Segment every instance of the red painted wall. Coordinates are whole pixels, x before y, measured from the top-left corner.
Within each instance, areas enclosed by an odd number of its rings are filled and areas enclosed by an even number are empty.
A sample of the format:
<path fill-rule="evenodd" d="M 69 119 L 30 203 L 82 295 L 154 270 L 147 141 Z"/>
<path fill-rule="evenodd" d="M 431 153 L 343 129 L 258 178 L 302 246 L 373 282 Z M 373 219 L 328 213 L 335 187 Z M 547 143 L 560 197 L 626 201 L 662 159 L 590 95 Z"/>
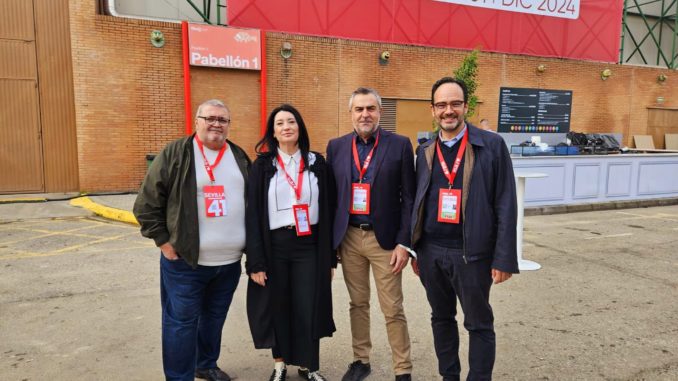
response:
<path fill-rule="evenodd" d="M 569 19 L 459 5 L 433 0 L 228 0 L 228 24 L 234 26 L 258 28 L 265 30 L 405 44 L 410 44 L 465 49 L 479 48 L 486 51 L 609 62 L 618 62 L 623 2 L 619 0 L 580 0 L 579 18 Z M 572 0 L 529 0 L 538 8 L 542 2 L 554 6 Z M 522 0 L 479 0 L 477 2 L 514 4 Z"/>

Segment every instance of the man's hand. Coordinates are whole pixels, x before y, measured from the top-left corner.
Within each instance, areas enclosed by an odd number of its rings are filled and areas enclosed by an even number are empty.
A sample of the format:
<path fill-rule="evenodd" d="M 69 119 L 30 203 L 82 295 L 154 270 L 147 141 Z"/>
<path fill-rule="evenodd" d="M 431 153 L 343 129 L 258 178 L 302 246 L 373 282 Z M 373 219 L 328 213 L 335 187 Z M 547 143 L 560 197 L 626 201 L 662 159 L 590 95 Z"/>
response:
<path fill-rule="evenodd" d="M 412 259 L 411 265 L 414 273 L 415 273 L 416 276 L 419 276 L 419 268 L 418 263 L 416 259 Z"/>
<path fill-rule="evenodd" d="M 335 274 L 335 268 L 331 268 L 331 282 L 334 278 Z"/>
<path fill-rule="evenodd" d="M 404 248 L 400 246 L 396 246 L 392 253 L 392 256 L 389 264 L 393 267 L 392 273 L 397 274 L 406 266 L 409 260 L 409 254 Z"/>
<path fill-rule="evenodd" d="M 256 283 L 261 286 L 263 287 L 267 284 L 266 283 L 267 278 L 265 270 L 260 272 L 250 274 L 251 279 Z"/>
<path fill-rule="evenodd" d="M 503 282 L 511 278 L 512 274 L 495 269 L 492 269 L 491 272 L 492 278 L 494 282 L 494 284 L 498 284 Z"/>
<path fill-rule="evenodd" d="M 172 245 L 168 242 L 167 242 L 158 247 L 160 248 L 163 255 L 166 259 L 171 261 L 175 261 L 179 259 L 179 255 L 176 252 Z"/>

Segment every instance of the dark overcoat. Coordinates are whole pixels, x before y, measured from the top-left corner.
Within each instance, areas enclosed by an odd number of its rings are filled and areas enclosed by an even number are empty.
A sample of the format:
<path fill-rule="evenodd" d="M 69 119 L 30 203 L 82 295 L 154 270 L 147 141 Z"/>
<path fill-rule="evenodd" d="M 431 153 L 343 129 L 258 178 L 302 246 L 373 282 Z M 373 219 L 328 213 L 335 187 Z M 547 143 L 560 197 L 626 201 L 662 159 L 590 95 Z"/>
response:
<path fill-rule="evenodd" d="M 498 134 L 482 130 L 466 122 L 468 138 L 468 142 L 464 156 L 464 161 L 461 211 L 463 216 L 463 255 L 466 260 L 473 261 L 488 258 L 492 258 L 492 268 L 511 273 L 518 273 L 516 234 L 517 212 L 516 189 L 511 157 L 503 140 Z M 435 152 L 438 136 L 418 146 L 417 150 L 416 169 L 417 187 L 412 216 L 412 245 L 416 251 L 423 231 L 425 199 L 431 183 L 433 161 L 437 160 Z"/>
<path fill-rule="evenodd" d="M 332 173 L 323 157 L 318 153 L 308 153 L 315 156 L 315 161 L 307 168 L 318 178 L 319 198 L 318 244 L 317 251 L 315 295 L 313 302 L 314 317 L 312 331 L 315 338 L 330 337 L 336 329 L 333 321 L 331 283 L 331 269 L 337 266 L 336 252 L 332 248 L 331 240 L 334 203 L 334 185 Z M 249 175 L 248 190 L 248 201 L 246 213 L 247 242 L 245 267 L 248 275 L 265 270 L 270 275 L 272 251 L 270 228 L 268 217 L 268 193 L 269 185 L 276 171 L 274 163 L 275 156 L 265 154 L 259 156 L 252 165 Z M 271 348 L 276 345 L 273 326 L 272 293 L 269 283 L 264 288 L 250 279 L 248 283 L 247 298 L 247 314 L 255 348 Z"/>

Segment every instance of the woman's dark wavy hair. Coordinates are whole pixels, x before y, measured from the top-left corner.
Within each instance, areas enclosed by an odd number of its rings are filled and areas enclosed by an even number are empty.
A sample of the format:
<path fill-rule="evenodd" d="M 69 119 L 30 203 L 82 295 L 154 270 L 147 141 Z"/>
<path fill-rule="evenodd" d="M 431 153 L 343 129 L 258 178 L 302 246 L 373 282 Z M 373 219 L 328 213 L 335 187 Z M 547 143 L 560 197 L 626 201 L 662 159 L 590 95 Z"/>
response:
<path fill-rule="evenodd" d="M 289 104 L 283 104 L 272 110 L 267 120 L 267 125 L 265 134 L 261 140 L 256 144 L 255 149 L 256 153 L 262 156 L 267 156 L 274 157 L 277 153 L 277 149 L 279 146 L 278 140 L 274 137 L 274 132 L 275 116 L 281 111 L 285 111 L 289 112 L 294 116 L 299 127 L 299 133 L 298 144 L 305 167 L 308 167 L 308 154 L 310 150 L 310 142 L 308 132 L 303 119 L 299 111 L 293 106 Z"/>

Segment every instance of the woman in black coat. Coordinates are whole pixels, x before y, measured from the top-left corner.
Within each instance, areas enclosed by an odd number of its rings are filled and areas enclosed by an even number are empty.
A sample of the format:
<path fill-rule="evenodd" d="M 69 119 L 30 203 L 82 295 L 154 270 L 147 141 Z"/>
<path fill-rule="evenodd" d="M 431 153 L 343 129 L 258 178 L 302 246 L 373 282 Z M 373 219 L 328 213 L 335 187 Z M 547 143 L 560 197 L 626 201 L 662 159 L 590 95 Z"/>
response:
<path fill-rule="evenodd" d="M 309 380 L 325 380 L 319 373 L 319 338 L 331 336 L 335 329 L 332 313 L 331 281 L 337 264 L 336 255 L 331 246 L 332 218 L 331 214 L 334 188 L 333 178 L 324 158 L 319 153 L 311 152 L 307 129 L 299 112 L 292 105 L 282 105 L 272 111 L 268 119 L 266 134 L 256 146 L 258 157 L 250 168 L 248 185 L 246 271 L 250 277 L 247 294 L 247 313 L 255 348 L 271 348 L 275 362 L 270 381 L 286 380 L 286 364 L 299 366 L 299 374 Z"/>

